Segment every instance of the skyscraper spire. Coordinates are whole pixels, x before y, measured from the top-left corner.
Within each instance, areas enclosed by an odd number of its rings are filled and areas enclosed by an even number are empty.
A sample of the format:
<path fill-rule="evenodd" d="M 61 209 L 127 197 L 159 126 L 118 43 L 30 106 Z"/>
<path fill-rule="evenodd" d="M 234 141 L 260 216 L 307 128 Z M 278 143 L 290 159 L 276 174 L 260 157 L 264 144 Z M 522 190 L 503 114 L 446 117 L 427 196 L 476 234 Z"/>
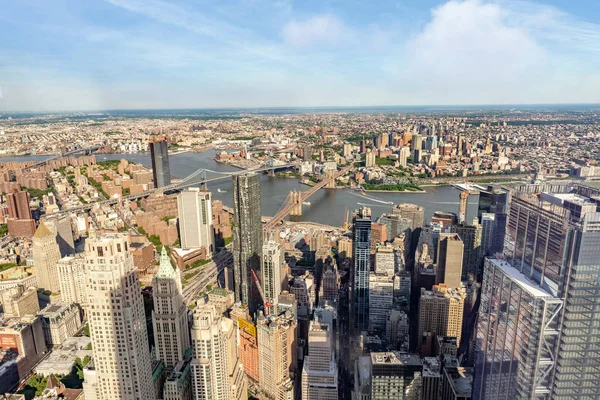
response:
<path fill-rule="evenodd" d="M 170 260 L 170 258 L 166 250 L 166 246 L 163 246 L 161 253 L 160 262 L 157 274 L 158 278 L 170 278 L 174 276 L 174 270 Z"/>

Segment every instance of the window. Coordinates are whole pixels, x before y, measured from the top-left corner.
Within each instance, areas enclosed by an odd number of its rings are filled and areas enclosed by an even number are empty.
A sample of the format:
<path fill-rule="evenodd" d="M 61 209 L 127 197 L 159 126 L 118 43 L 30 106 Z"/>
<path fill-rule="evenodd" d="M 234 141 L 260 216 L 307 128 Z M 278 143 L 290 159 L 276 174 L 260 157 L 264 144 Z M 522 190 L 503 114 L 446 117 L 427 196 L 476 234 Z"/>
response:
<path fill-rule="evenodd" d="M 98 247 L 97 249 L 97 253 L 99 257 L 103 257 L 103 249 L 102 247 Z"/>

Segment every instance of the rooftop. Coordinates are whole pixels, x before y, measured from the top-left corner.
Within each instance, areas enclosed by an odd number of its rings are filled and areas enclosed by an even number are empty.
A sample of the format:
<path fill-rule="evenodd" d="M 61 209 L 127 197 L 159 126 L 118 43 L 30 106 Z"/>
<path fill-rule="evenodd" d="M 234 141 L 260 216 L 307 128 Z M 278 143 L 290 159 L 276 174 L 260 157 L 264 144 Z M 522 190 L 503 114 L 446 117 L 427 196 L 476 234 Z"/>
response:
<path fill-rule="evenodd" d="M 402 353 L 394 351 L 395 352 L 377 352 L 371 353 L 371 361 L 373 365 L 397 364 L 402 365 L 422 365 L 421 359 L 418 354 L 414 354 Z"/>
<path fill-rule="evenodd" d="M 453 389 L 456 394 L 464 396 L 466 395 L 470 397 L 472 389 L 473 377 L 473 368 L 458 367 L 454 368 L 446 368 L 445 371 L 449 378 L 452 385 Z"/>
<path fill-rule="evenodd" d="M 546 291 L 515 268 L 514 268 L 506 261 L 498 259 L 487 259 L 490 263 L 500 270 L 523 289 L 535 297 L 554 297 L 550 293 Z"/>

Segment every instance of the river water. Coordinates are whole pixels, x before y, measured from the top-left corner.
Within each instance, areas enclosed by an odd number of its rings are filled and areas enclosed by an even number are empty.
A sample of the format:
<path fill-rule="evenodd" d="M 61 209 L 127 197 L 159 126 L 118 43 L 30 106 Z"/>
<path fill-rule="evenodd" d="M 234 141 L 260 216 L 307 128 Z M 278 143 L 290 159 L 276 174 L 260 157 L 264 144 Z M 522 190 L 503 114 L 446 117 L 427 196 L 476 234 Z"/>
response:
<path fill-rule="evenodd" d="M 458 213 L 459 190 L 449 186 L 424 187 L 426 193 L 380 193 L 368 192 L 364 195 L 349 189 L 323 189 L 314 194 L 309 200 L 311 205 L 303 205 L 303 215 L 298 219 L 337 226 L 343 223 L 346 208 L 351 211 L 362 206 L 370 206 L 374 218 L 391 211 L 392 205 L 405 202 L 424 206 L 426 222 L 430 219 L 434 211 L 449 211 Z M 279 210 L 291 190 L 307 190 L 308 186 L 299 183 L 297 179 L 274 178 L 263 175 L 261 179 L 261 201 L 262 215 L 272 216 Z M 240 170 L 231 166 L 217 163 L 210 158 L 215 156 L 216 150 L 199 153 L 184 153 L 170 157 L 171 175 L 182 178 L 201 168 L 208 169 L 219 172 L 234 172 Z M 230 178 L 221 181 L 210 183 L 208 187 L 213 194 L 214 199 L 222 200 L 224 204 L 231 207 L 233 203 L 232 194 L 232 184 Z M 133 154 L 97 154 L 98 161 L 126 158 L 130 161 L 150 166 L 151 162 L 149 153 L 137 153 Z M 0 162 L 14 161 L 43 160 L 47 156 L 25 156 L 21 157 L 0 157 Z M 478 196 L 471 195 L 469 201 L 467 221 L 476 215 Z M 208 177 L 216 175 L 208 173 Z"/>

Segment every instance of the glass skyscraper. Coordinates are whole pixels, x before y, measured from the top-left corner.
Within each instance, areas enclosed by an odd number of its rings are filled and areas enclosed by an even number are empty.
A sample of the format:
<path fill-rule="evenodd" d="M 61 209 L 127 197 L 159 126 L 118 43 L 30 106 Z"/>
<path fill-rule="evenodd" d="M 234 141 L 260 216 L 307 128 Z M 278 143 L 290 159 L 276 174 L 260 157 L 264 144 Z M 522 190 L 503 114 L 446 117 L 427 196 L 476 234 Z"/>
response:
<path fill-rule="evenodd" d="M 168 144 L 165 137 L 158 137 L 151 140 L 149 144 L 150 148 L 153 176 L 153 180 L 155 188 L 158 188 L 170 185 L 170 172 L 168 152 Z"/>
<path fill-rule="evenodd" d="M 529 398 L 540 399 L 587 399 L 600 398 L 600 211 L 600 190 L 579 184 L 522 185 L 511 193 L 504 251 L 505 264 L 500 268 L 485 267 L 481 307 L 477 329 L 476 381 L 474 398 L 497 399 Z M 492 383 L 498 388 L 484 390 Z"/>
<path fill-rule="evenodd" d="M 262 252 L 263 240 L 261 216 L 260 181 L 260 177 L 252 172 L 233 176 L 234 214 L 233 239 L 233 253 L 234 257 L 233 276 L 233 282 L 229 284 L 229 288 L 235 292 L 235 300 L 248 305 L 250 314 L 253 315 L 262 303 L 258 291 L 253 282 L 250 270 L 254 270 L 257 276 L 262 276 L 259 272 Z"/>
<path fill-rule="evenodd" d="M 353 219 L 353 267 L 352 302 L 353 310 L 352 314 L 354 330 L 358 333 L 368 330 L 369 320 L 369 285 L 370 263 L 371 216 L 371 209 L 364 207 L 356 212 Z"/>

